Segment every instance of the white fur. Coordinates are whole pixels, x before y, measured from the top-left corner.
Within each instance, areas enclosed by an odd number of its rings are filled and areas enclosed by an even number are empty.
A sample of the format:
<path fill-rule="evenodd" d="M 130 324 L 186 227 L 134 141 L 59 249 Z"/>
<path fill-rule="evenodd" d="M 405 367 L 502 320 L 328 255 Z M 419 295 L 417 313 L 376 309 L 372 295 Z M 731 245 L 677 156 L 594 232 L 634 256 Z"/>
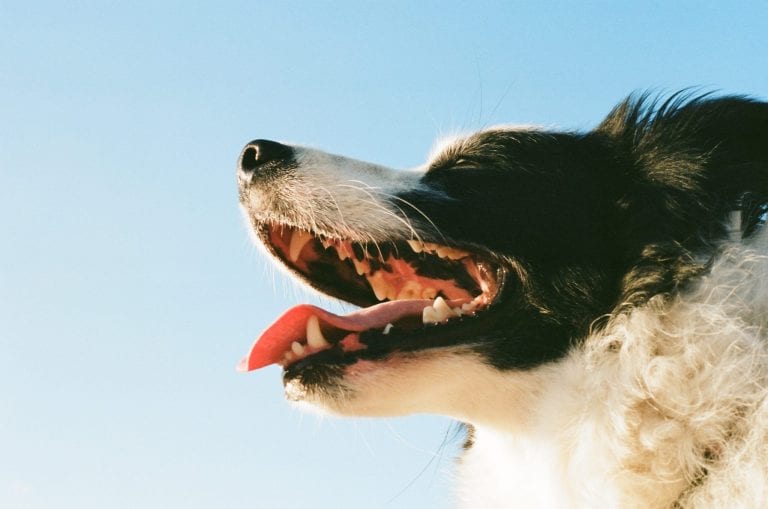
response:
<path fill-rule="evenodd" d="M 668 303 L 656 300 L 626 316 L 617 317 L 605 331 L 594 335 L 562 361 L 533 370 L 539 389 L 526 409 L 530 413 L 522 427 L 510 422 L 511 427 L 476 425 L 476 443 L 460 462 L 460 497 L 465 508 L 522 507 L 640 507 L 766 507 L 768 503 L 768 404 L 765 397 L 768 384 L 768 356 L 765 345 L 768 293 L 766 238 L 764 234 L 751 246 L 733 245 L 726 249 L 711 271 L 694 289 Z M 514 396 L 507 405 L 516 405 L 520 399 Z"/>

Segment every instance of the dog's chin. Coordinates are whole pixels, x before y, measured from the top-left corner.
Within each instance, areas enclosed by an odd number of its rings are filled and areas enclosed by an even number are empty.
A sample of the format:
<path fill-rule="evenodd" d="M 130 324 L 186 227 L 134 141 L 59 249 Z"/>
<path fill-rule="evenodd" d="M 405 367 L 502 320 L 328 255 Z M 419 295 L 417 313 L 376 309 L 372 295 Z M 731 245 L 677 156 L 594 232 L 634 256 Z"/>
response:
<path fill-rule="evenodd" d="M 540 389 L 543 379 L 541 370 L 513 371 L 501 371 L 487 364 L 482 357 L 466 347 L 452 347 L 405 353 L 396 352 L 384 359 L 375 361 L 361 360 L 348 365 L 316 364 L 289 366 L 283 374 L 286 398 L 303 409 L 340 416 L 381 417 L 427 413 L 447 416 L 471 423 L 490 424 L 496 421 L 505 421 L 507 426 L 522 422 L 526 417 L 529 397 Z"/>
<path fill-rule="evenodd" d="M 302 363 L 286 368 L 283 376 L 286 398 L 303 406 L 311 406 L 329 413 L 346 416 L 395 416 L 421 412 L 443 413 L 447 410 L 437 397 L 441 387 L 446 388 L 456 383 L 440 361 L 458 354 L 435 350 L 412 353 L 394 353 L 381 360 L 361 360 L 345 365 L 325 363 Z"/>

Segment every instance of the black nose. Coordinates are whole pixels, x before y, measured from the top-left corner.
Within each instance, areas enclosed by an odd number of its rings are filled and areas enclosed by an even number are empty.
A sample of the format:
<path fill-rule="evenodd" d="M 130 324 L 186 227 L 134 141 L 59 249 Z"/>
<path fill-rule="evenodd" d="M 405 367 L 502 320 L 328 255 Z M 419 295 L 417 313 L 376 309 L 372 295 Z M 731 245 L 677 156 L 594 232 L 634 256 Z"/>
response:
<path fill-rule="evenodd" d="M 254 140 L 246 145 L 241 154 L 239 162 L 239 171 L 245 174 L 250 174 L 255 172 L 268 163 L 273 162 L 287 162 L 293 158 L 293 149 L 289 146 L 268 140 Z"/>

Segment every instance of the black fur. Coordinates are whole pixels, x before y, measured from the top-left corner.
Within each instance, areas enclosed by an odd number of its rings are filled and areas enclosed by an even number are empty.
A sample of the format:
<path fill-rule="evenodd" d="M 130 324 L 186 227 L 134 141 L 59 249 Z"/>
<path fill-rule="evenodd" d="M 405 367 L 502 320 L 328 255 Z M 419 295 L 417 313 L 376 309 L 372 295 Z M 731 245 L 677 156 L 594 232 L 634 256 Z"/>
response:
<path fill-rule="evenodd" d="M 507 278 L 502 299 L 480 317 L 443 332 L 433 343 L 446 344 L 471 342 L 497 368 L 525 368 L 560 357 L 607 314 L 646 302 L 651 296 L 669 294 L 705 269 L 726 234 L 725 223 L 731 211 L 741 211 L 747 235 L 761 222 L 768 202 L 768 104 L 741 97 L 690 97 L 680 93 L 661 103 L 646 96 L 632 97 L 617 106 L 595 130 L 585 133 L 492 130 L 479 133 L 455 144 L 423 175 L 422 186 L 399 196 L 420 210 L 410 218 L 434 241 L 453 243 L 486 253 L 506 268 Z M 439 227 L 439 232 L 423 219 L 422 212 Z M 417 347 L 433 346 L 429 340 Z"/>

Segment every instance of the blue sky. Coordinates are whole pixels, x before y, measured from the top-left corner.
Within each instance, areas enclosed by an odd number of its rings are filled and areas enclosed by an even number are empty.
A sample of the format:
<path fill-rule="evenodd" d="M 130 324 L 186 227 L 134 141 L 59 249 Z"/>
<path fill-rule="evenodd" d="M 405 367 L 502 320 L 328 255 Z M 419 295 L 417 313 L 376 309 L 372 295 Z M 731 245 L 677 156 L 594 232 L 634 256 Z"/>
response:
<path fill-rule="evenodd" d="M 257 137 L 299 142 L 402 169 L 421 164 L 437 136 L 499 123 L 534 123 L 571 129 L 590 129 L 620 98 L 637 89 L 670 91 L 689 86 L 768 98 L 768 2 L 677 2 L 322 2 L 0 2 L 0 306 L 0 508 L 42 508 L 401 508 L 450 507 L 450 470 L 458 445 L 447 419 L 431 416 L 378 420 L 339 420 L 302 413 L 284 402 L 277 367 L 243 375 L 233 369 L 259 332 L 289 305 L 317 299 L 281 278 L 250 244 L 236 204 L 234 165 L 243 143 Z"/>

